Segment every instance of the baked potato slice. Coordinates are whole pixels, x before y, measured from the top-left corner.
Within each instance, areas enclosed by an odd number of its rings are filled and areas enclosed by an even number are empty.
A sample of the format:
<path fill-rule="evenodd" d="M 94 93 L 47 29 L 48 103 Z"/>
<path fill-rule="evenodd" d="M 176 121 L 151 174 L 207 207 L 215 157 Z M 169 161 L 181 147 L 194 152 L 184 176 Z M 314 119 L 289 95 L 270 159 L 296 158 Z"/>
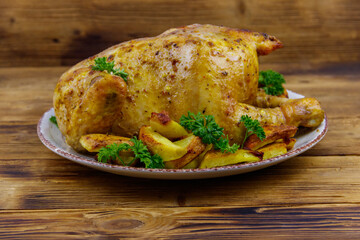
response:
<path fill-rule="evenodd" d="M 200 163 L 197 159 L 196 157 L 195 159 L 194 159 L 187 164 L 183 167 L 181 168 L 184 169 L 193 169 L 198 168 L 198 167 Z"/>
<path fill-rule="evenodd" d="M 85 135 L 80 138 L 80 144 L 89 152 L 96 153 L 94 152 L 99 152 L 100 149 L 109 145 L 111 145 L 115 143 L 118 144 L 126 143 L 132 146 L 133 146 L 133 142 L 130 141 L 130 138 L 123 137 L 119 136 L 102 134 L 87 134 L 89 135 Z M 130 166 L 134 166 L 137 164 L 138 160 L 134 160 L 134 155 L 132 151 L 121 151 L 123 152 L 119 152 L 119 157 L 122 159 L 112 159 L 109 163 L 113 164 Z"/>
<path fill-rule="evenodd" d="M 187 153 L 187 151 L 186 147 L 178 145 L 175 144 L 168 139 L 157 132 L 154 131 L 151 126 L 143 126 L 140 128 L 139 135 L 139 139 L 143 141 L 143 142 L 153 154 L 158 154 L 163 160 L 165 162 L 181 158 L 182 157 Z"/>
<path fill-rule="evenodd" d="M 203 144 L 200 138 L 192 134 L 187 137 L 181 140 L 174 142 L 174 144 L 186 148 L 187 152 L 185 155 L 178 159 L 164 162 L 165 164 L 165 168 L 172 169 L 178 169 L 183 167 L 186 165 L 198 156 L 204 151 L 206 147 L 204 143 Z"/>
<path fill-rule="evenodd" d="M 262 141 L 254 134 L 249 136 L 247 140 L 246 140 L 244 144 L 244 148 L 247 148 L 252 150 L 256 150 L 264 146 L 274 142 L 280 139 L 284 139 L 284 140 L 292 138 L 296 133 L 297 131 L 297 127 L 285 125 L 283 124 L 281 125 L 268 125 L 263 127 L 265 134 L 266 134 L 266 138 Z"/>
<path fill-rule="evenodd" d="M 286 145 L 286 147 L 288 151 L 292 149 L 294 146 L 296 142 L 296 139 L 295 138 L 292 138 L 288 139 L 280 139 L 274 142 L 277 143 L 285 143 Z"/>
<path fill-rule="evenodd" d="M 259 154 L 259 152 L 250 150 L 243 149 L 239 149 L 234 153 L 221 153 L 223 152 L 213 150 L 208 152 L 200 164 L 199 168 L 209 168 L 218 167 L 236 164 L 246 162 L 254 162 L 262 160 L 262 154 Z"/>
<path fill-rule="evenodd" d="M 257 151 L 264 153 L 263 158 L 264 160 L 278 156 L 287 153 L 287 144 L 283 142 L 275 142 L 277 143 L 273 143 L 259 149 Z"/>
<path fill-rule="evenodd" d="M 204 151 L 194 159 L 186 165 L 183 167 L 181 168 L 186 169 L 191 169 L 198 168 L 203 159 L 207 152 L 211 150 L 214 147 L 212 146 L 214 145 L 211 144 L 207 145 Z"/>
<path fill-rule="evenodd" d="M 87 134 L 89 135 L 85 135 L 81 136 L 80 140 L 80 144 L 89 152 L 98 152 L 101 148 L 114 143 L 120 144 L 122 143 L 126 143 L 132 146 L 133 144 L 130 140 L 130 138 L 123 137 L 119 136 L 103 134 Z"/>
<path fill-rule="evenodd" d="M 296 139 L 295 138 L 291 138 L 287 140 L 289 141 L 285 143 L 287 144 L 286 148 L 287 146 L 287 150 L 291 150 L 294 146 L 296 142 Z"/>
<path fill-rule="evenodd" d="M 159 133 L 163 136 L 171 140 L 177 139 L 182 137 L 188 135 L 188 133 L 180 124 L 175 121 L 170 119 L 167 112 L 163 111 L 164 112 L 158 113 L 153 112 L 151 115 L 150 121 L 150 125 L 154 131 L 158 132 Z"/>

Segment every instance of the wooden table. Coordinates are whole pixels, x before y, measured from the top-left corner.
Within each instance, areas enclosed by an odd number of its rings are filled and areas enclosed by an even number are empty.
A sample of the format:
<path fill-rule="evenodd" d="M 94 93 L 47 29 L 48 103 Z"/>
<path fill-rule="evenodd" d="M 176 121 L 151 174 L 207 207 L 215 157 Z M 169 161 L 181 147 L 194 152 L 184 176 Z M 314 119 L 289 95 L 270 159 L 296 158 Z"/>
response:
<path fill-rule="evenodd" d="M 98 171 L 76 164 L 53 153 L 40 143 L 36 131 L 37 122 L 44 112 L 52 107 L 52 93 L 58 78 L 67 68 L 61 67 L 23 68 L 0 68 L 0 238 L 47 239 L 82 239 L 90 237 L 97 239 L 161 238 L 206 239 L 242 238 L 247 239 L 299 239 L 309 238 L 332 239 L 360 239 L 360 65 L 356 63 L 346 64 L 321 64 L 308 66 L 283 64 L 273 65 L 262 65 L 263 69 L 271 68 L 284 73 L 287 83 L 287 88 L 307 96 L 319 98 L 328 116 L 329 130 L 324 139 L 312 149 L 279 165 L 251 173 L 216 179 L 178 181 L 150 180 L 120 176 Z"/>
<path fill-rule="evenodd" d="M 360 239 L 360 7 L 360 0 L 270 0 L 264 1 L 242 0 L 206 0 L 184 1 L 148 0 L 72 0 L 50 1 L 25 0 L 0 1 L 0 239 L 132 239 L 274 239 Z M 278 38 L 285 44 L 284 48 L 260 59 L 262 69 L 273 69 L 284 74 L 288 89 L 319 99 L 328 116 L 329 130 L 324 139 L 312 149 L 299 156 L 272 167 L 247 174 L 215 179 L 180 181 L 166 181 L 130 178 L 98 171 L 76 164 L 53 153 L 40 143 L 36 131 L 38 120 L 52 105 L 52 94 L 57 80 L 67 67 L 112 45 L 131 39 L 156 35 L 170 28 L 194 23 L 208 23 L 265 32 Z"/>

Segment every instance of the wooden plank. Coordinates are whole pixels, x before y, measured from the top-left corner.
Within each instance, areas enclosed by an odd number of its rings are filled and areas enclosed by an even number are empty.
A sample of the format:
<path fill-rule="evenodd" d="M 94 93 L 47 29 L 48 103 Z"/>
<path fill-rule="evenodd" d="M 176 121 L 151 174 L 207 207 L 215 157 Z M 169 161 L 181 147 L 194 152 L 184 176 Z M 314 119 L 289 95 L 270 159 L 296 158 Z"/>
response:
<path fill-rule="evenodd" d="M 126 208 L 139 207 L 143 208 L 170 207 L 200 207 L 221 206 L 237 207 L 242 206 L 312 204 L 330 203 L 334 204 L 351 203 L 358 203 L 360 198 L 360 175 L 358 174 L 360 166 L 360 156 L 332 157 L 296 157 L 276 166 L 246 174 L 217 179 L 211 179 L 184 181 L 172 181 L 141 179 L 119 176 L 90 169 L 58 157 L 51 159 L 37 159 L 34 155 L 32 159 L 4 159 L 0 161 L 0 209 L 57 209 L 122 207 Z"/>
<path fill-rule="evenodd" d="M 346 118 L 344 114 L 344 118 L 330 118 L 328 131 L 323 140 L 319 143 L 313 148 L 303 154 L 305 156 L 325 156 L 360 155 L 360 151 L 357 146 L 360 146 L 359 131 L 360 133 L 360 118 L 350 118 L 352 117 Z"/>
<path fill-rule="evenodd" d="M 0 68 L 0 113 L 7 113 L 0 115 L 0 121 L 32 121 L 33 124 L 39 120 L 43 113 L 52 107 L 52 97 L 57 81 L 60 76 L 67 68 Z"/>
<path fill-rule="evenodd" d="M 118 208 L 82 209 L 69 210 L 21 211 L 0 211 L 0 237 L 4 239 L 82 239 L 87 238 L 100 239 L 222 239 L 360 239 L 360 209 L 358 204 L 343 204 L 339 205 L 325 204 L 317 205 L 291 206 L 251 206 L 232 208 L 207 208 Z"/>
<path fill-rule="evenodd" d="M 142 0 L 110 0 L 106 1 L 90 0 L 80 0 L 75 2 L 71 0 L 55 1 L 16 0 L 18 1 L 1 1 L 0 6 L 0 66 L 48 66 L 71 65 L 112 45 L 130 39 L 156 35 L 170 28 L 195 23 L 208 23 L 240 28 L 246 28 L 274 35 L 283 41 L 286 47 L 264 59 L 265 62 L 294 62 L 301 63 L 360 61 L 360 37 L 359 33 L 360 19 L 360 2 L 355 0 L 342 0 L 322 1 L 300 0 L 293 1 L 281 0 L 264 1 L 260 2 L 248 0 L 229 0 L 225 1 L 209 0 L 188 1 Z"/>

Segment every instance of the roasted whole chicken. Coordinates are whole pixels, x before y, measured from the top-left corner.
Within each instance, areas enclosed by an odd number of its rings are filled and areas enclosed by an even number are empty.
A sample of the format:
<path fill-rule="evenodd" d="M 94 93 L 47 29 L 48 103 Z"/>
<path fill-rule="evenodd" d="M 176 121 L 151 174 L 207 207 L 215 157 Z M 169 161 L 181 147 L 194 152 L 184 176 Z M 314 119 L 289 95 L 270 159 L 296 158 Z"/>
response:
<path fill-rule="evenodd" d="M 210 25 L 195 24 L 168 30 L 158 36 L 133 40 L 116 45 L 75 65 L 61 76 L 54 93 L 54 108 L 59 127 L 68 144 L 77 151 L 84 151 L 79 142 L 80 136 L 91 133 L 109 133 L 122 136 L 131 136 L 137 134 L 141 126 L 148 124 L 152 112 L 166 111 L 172 119 L 178 121 L 180 117 L 190 111 L 195 113 L 199 112 L 214 116 L 218 124 L 223 127 L 231 142 L 241 142 L 244 137 L 245 128 L 239 122 L 242 115 L 246 114 L 266 125 L 285 124 L 295 126 L 316 127 L 323 121 L 324 113 L 316 99 L 308 98 L 295 100 L 267 95 L 257 87 L 259 74 L 258 56 L 268 54 L 274 50 L 282 47 L 282 43 L 274 37 L 267 34 Z M 128 82 L 118 76 L 103 72 L 91 70 L 97 57 L 105 57 L 109 61 L 114 61 L 116 67 L 128 73 Z"/>

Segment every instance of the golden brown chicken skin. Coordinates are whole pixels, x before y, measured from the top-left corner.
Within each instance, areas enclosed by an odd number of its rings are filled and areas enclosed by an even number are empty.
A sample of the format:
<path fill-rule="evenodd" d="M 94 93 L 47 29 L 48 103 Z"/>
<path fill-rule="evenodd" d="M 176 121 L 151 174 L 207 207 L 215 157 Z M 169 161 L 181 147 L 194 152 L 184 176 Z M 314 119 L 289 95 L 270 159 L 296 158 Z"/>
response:
<path fill-rule="evenodd" d="M 256 105 L 258 88 L 258 55 L 265 55 L 282 46 L 281 42 L 274 37 L 260 33 L 215 26 L 194 24 L 189 26 L 171 29 L 156 37 L 133 40 L 119 44 L 77 64 L 62 75 L 56 87 L 54 95 L 54 107 L 60 130 L 66 138 L 67 143 L 77 151 L 84 150 L 79 143 L 80 136 L 91 133 L 110 133 L 122 136 L 131 136 L 137 133 L 142 125 L 148 125 L 151 113 L 156 112 L 166 111 L 172 119 L 178 121 L 182 115 L 190 111 L 195 113 L 200 112 L 214 116 L 219 125 L 223 127 L 232 142 L 241 142 L 244 135 L 244 129 L 238 122 L 243 112 L 272 124 L 286 123 L 291 117 L 291 113 L 286 113 L 291 107 L 281 107 L 270 109 L 260 109 L 250 105 Z M 129 74 L 127 83 L 121 78 L 104 72 L 92 71 L 91 67 L 96 57 L 106 57 L 108 61 L 115 61 L 115 68 L 123 69 Z M 295 124 L 301 123 L 298 119 Z"/>

